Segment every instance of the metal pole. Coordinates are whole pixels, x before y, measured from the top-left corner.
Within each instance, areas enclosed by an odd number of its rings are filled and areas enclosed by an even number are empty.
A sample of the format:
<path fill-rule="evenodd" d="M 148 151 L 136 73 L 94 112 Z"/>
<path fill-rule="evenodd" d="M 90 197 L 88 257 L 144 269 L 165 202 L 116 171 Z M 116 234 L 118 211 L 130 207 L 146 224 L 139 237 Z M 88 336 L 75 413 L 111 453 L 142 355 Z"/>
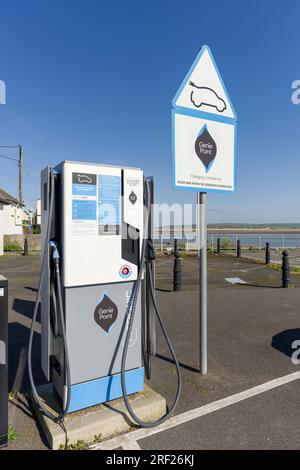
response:
<path fill-rule="evenodd" d="M 174 253 L 173 251 L 174 256 L 173 277 L 173 290 L 174 292 L 181 291 L 181 285 L 182 281 L 181 276 L 182 270 L 181 266 L 181 262 L 178 244 L 178 240 L 176 238 L 174 241 Z"/>
<path fill-rule="evenodd" d="M 23 195 L 22 182 L 23 178 L 22 173 L 23 166 L 22 149 L 22 145 L 19 145 L 19 200 L 20 204 L 23 204 Z"/>
<path fill-rule="evenodd" d="M 289 255 L 289 254 L 287 250 L 284 250 L 282 253 L 282 286 L 283 288 L 287 288 L 289 287 L 290 277 Z"/>
<path fill-rule="evenodd" d="M 200 356 L 199 360 L 200 370 L 201 374 L 207 374 L 207 245 L 207 232 L 206 209 L 207 194 L 205 192 L 197 193 L 198 231 L 199 255 L 199 314 L 200 336 Z"/>
<path fill-rule="evenodd" d="M 24 256 L 27 256 L 29 253 L 29 249 L 27 236 L 24 241 Z"/>
<path fill-rule="evenodd" d="M 270 264 L 270 246 L 269 242 L 266 242 L 265 255 L 265 264 Z"/>

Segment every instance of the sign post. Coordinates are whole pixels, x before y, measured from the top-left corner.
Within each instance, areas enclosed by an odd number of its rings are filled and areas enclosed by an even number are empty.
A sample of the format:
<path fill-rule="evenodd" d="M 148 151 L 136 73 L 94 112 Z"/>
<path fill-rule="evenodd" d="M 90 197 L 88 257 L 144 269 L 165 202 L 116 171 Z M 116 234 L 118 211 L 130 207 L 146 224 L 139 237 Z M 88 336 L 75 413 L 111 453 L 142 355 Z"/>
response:
<path fill-rule="evenodd" d="M 197 199 L 198 220 L 199 224 L 198 230 L 199 250 L 199 325 L 200 329 L 199 336 L 200 340 L 199 356 L 200 372 L 203 374 L 207 374 L 207 222 L 206 217 L 207 213 L 206 200 L 208 195 L 204 192 L 197 192 Z"/>
<path fill-rule="evenodd" d="M 207 46 L 203 46 L 177 92 L 172 102 L 172 141 L 173 183 L 175 189 L 197 191 L 197 209 L 199 256 L 199 325 L 200 329 L 199 340 L 199 369 L 202 374 L 207 374 L 207 225 L 206 216 L 207 192 L 233 192 L 235 188 L 235 160 L 236 138 L 236 114 L 211 52 Z"/>

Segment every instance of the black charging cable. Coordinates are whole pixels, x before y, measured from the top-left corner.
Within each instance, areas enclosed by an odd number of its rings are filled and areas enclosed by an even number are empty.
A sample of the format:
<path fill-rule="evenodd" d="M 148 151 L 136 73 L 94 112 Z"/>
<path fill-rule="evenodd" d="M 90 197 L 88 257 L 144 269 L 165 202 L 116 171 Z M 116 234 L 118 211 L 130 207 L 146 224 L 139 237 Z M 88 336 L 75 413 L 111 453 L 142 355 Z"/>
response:
<path fill-rule="evenodd" d="M 151 207 L 149 183 L 145 177 L 144 183 L 146 196 L 145 198 L 147 214 L 145 218 L 144 231 L 140 260 L 140 264 L 137 279 L 134 284 L 131 295 L 126 314 L 126 318 L 128 325 L 122 357 L 121 364 L 121 382 L 124 401 L 129 414 L 135 423 L 144 428 L 151 428 L 163 423 L 171 416 L 175 409 L 179 400 L 181 391 L 181 376 L 179 363 L 159 311 L 155 296 L 153 260 L 146 258 L 146 250 L 148 245 L 148 241 L 145 237 L 148 232 L 150 212 Z M 174 362 L 176 368 L 177 378 L 177 387 L 175 397 L 173 403 L 162 417 L 153 422 L 146 422 L 141 420 L 135 413 L 129 399 L 126 387 L 126 362 L 130 338 L 134 321 L 137 301 L 142 280 L 143 273 L 145 266 L 148 273 L 150 292 L 153 304 L 157 318 Z"/>

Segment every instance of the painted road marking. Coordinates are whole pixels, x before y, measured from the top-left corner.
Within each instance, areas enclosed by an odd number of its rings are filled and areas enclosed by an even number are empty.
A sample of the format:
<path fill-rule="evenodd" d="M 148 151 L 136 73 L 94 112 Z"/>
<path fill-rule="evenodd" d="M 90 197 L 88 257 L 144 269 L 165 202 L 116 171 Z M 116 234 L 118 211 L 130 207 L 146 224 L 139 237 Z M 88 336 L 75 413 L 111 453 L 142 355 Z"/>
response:
<path fill-rule="evenodd" d="M 252 268 L 246 269 L 241 269 L 238 271 L 242 272 L 247 273 L 247 272 L 256 270 L 263 269 L 271 266 L 269 265 L 265 265 L 256 267 Z"/>
<path fill-rule="evenodd" d="M 169 420 L 154 428 L 143 428 L 135 430 L 125 435 L 116 437 L 98 444 L 92 445 L 89 449 L 96 450 L 111 450 L 128 445 L 128 441 L 136 442 L 137 441 L 158 433 L 188 422 L 192 420 L 219 410 L 273 389 L 278 387 L 300 379 L 300 371 L 298 371 L 267 382 L 244 391 L 216 401 L 189 411 L 180 414 L 169 419 Z"/>
<path fill-rule="evenodd" d="M 31 272 L 36 268 L 34 267 L 30 267 L 26 269 L 25 269 L 21 267 L 18 268 L 8 269 L 5 270 L 5 272 L 20 273 L 27 273 Z"/>
<path fill-rule="evenodd" d="M 232 284 L 247 284 L 246 282 L 241 279 L 237 277 L 233 278 L 225 278 L 226 281 Z"/>
<path fill-rule="evenodd" d="M 122 446 L 123 450 L 141 450 L 140 446 L 139 445 L 136 440 L 127 439 L 127 441 L 124 440 L 123 444 L 122 442 Z"/>

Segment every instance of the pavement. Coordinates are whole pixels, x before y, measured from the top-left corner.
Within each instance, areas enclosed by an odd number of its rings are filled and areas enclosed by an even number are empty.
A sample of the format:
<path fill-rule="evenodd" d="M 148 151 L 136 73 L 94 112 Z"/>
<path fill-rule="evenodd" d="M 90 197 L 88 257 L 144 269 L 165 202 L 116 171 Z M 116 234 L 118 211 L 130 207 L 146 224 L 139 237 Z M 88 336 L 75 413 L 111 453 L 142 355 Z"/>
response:
<path fill-rule="evenodd" d="M 208 375 L 200 375 L 199 368 L 198 257 L 187 256 L 182 261 L 182 273 L 183 283 L 181 292 L 172 293 L 172 255 L 159 256 L 156 262 L 158 304 L 180 362 L 183 383 L 181 398 L 175 413 L 177 420 L 171 426 L 144 434 L 142 439 L 137 435 L 137 448 L 152 449 L 299 449 L 300 394 L 299 390 L 300 368 L 292 363 L 292 342 L 300 337 L 299 305 L 300 301 L 300 275 L 292 275 L 290 289 L 281 289 L 281 273 L 268 266 L 260 265 L 242 259 L 213 255 L 208 255 Z M 15 397 L 9 404 L 9 420 L 16 432 L 16 440 L 9 444 L 9 449 L 48 449 L 33 417 L 31 408 L 26 398 L 29 389 L 26 364 L 26 354 L 30 323 L 38 280 L 39 256 L 19 256 L 4 256 L 0 261 L 0 272 L 9 279 L 9 387 Z M 151 387 L 167 398 L 168 403 L 172 402 L 176 385 L 175 371 L 166 345 L 158 333 L 157 357 L 153 359 Z M 35 373 L 38 383 L 43 383 L 43 376 L 39 368 L 40 324 L 36 328 L 34 353 Z M 230 284 L 225 278 L 240 278 L 246 284 Z M 258 394 L 250 391 L 265 383 Z M 288 377 L 282 381 L 277 378 Z"/>

